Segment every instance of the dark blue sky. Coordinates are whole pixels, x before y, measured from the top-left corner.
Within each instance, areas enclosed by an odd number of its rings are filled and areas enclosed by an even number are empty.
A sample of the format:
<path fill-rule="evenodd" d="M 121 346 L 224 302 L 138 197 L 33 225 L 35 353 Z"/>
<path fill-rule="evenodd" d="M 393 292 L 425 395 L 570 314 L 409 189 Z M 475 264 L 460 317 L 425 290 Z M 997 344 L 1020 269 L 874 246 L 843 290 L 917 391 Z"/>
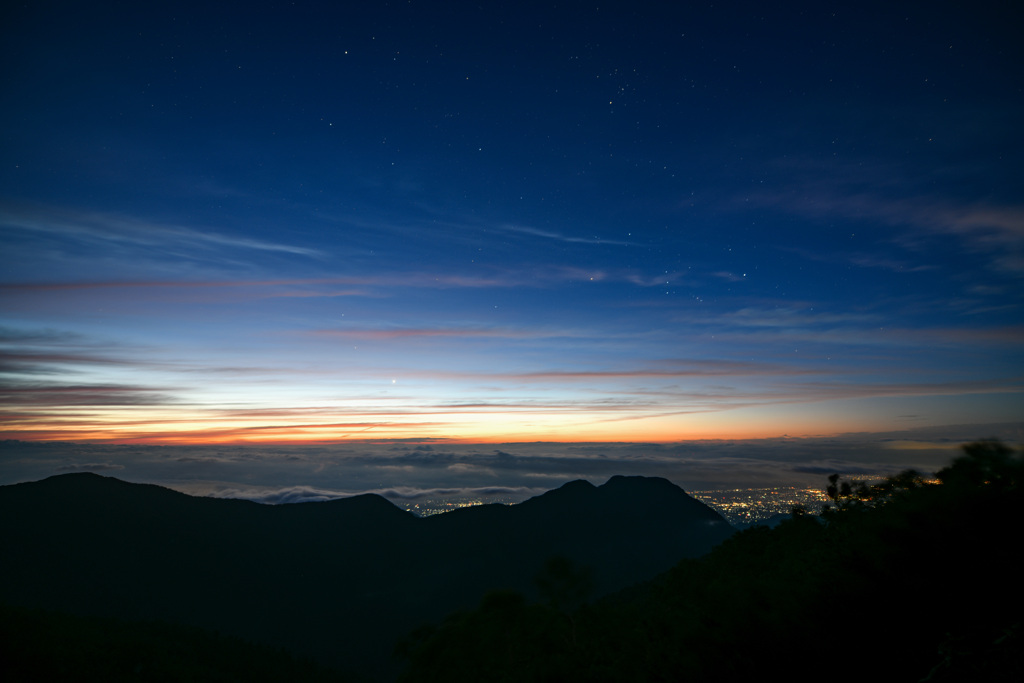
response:
<path fill-rule="evenodd" d="M 1021 420 L 1024 252 L 1022 43 L 1013 3 L 712 3 L 342 3 L 307 2 L 98 4 L 34 2 L 3 10 L 0 170 L 0 236 L 5 262 L 0 282 L 7 436 L 11 438 L 177 443 L 381 439 L 492 441 L 644 441 L 822 435 Z"/>

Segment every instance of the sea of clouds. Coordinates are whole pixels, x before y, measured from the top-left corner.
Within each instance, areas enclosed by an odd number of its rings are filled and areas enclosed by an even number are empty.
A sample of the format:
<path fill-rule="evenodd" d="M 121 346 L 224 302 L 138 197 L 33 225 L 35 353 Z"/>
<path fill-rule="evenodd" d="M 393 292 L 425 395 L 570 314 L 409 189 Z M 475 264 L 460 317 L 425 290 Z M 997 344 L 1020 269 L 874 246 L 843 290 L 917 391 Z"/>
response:
<path fill-rule="evenodd" d="M 909 468 L 931 473 L 949 463 L 964 442 L 995 437 L 1012 444 L 1024 444 L 1024 422 L 923 428 L 890 433 L 850 434 L 829 437 L 683 441 L 676 443 L 546 443 L 472 444 L 437 441 L 347 442 L 315 445 L 215 445 L 173 446 L 7 441 L 0 443 L 0 486 L 72 472 L 91 472 L 135 482 L 159 484 L 194 495 L 248 499 L 268 504 L 319 501 L 365 493 L 378 493 L 399 504 L 424 499 L 463 498 L 509 501 L 522 500 L 575 479 L 585 479 L 599 485 L 615 474 L 665 477 L 688 491 L 779 486 L 823 487 L 826 477 L 834 471 L 847 476 L 884 476 Z"/>

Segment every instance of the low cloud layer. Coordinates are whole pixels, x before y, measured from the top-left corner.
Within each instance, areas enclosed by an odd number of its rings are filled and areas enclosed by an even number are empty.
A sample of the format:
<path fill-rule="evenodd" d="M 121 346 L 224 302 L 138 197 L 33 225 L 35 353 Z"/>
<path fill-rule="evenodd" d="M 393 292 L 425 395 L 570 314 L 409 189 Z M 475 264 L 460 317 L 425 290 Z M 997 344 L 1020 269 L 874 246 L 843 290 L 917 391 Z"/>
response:
<path fill-rule="evenodd" d="M 264 503 L 288 503 L 327 500 L 364 493 L 377 493 L 397 502 L 450 497 L 521 500 L 574 479 L 585 479 L 599 485 L 615 474 L 665 477 L 689 491 L 775 486 L 822 486 L 828 473 L 885 476 L 911 467 L 928 473 L 941 468 L 959 453 L 960 444 L 983 438 L 1000 438 L 1009 443 L 1024 444 L 1024 423 L 1008 423 L 913 429 L 886 433 L 841 435 L 836 437 L 689 441 L 669 444 L 641 443 L 540 443 L 476 444 L 396 442 L 309 446 L 152 446 L 11 442 L 0 444 L 0 484 L 11 484 L 74 471 L 93 471 L 137 482 L 156 483 L 197 495 L 248 499 Z"/>

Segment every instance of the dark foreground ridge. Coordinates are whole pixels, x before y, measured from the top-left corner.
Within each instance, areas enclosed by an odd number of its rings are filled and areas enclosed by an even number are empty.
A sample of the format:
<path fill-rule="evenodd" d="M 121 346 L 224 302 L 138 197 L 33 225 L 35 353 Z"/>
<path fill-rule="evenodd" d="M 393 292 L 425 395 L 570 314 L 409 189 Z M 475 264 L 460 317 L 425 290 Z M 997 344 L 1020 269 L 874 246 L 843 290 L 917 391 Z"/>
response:
<path fill-rule="evenodd" d="M 1024 511 L 1024 457 L 994 441 L 965 445 L 965 455 L 937 474 L 941 484 L 928 483 L 918 473 L 906 472 L 873 487 L 830 478 L 828 488 L 833 505 L 820 517 L 800 513 L 772 529 L 762 526 L 739 532 L 704 557 L 682 561 L 653 581 L 591 604 L 569 605 L 554 599 L 532 604 L 516 593 L 492 592 L 476 609 L 456 614 L 405 644 L 410 663 L 401 680 L 411 683 L 490 681 L 661 681 L 742 682 L 779 679 L 859 683 L 863 681 L 1024 681 L 1024 597 L 1019 584 L 1020 529 Z M 573 570 L 562 568 L 562 587 L 573 586 Z"/>
<path fill-rule="evenodd" d="M 0 487 L 0 601 L 16 607 L 41 608 L 81 616 L 162 621 L 205 629 L 278 647 L 334 667 L 387 678 L 397 671 L 391 657 L 395 642 L 423 623 L 437 620 L 453 610 L 474 607 L 489 590 L 506 589 L 537 597 L 536 576 L 544 573 L 549 559 L 558 555 L 571 567 L 589 568 L 586 595 L 597 597 L 649 579 L 685 558 L 703 555 L 734 532 L 718 514 L 663 478 L 615 477 L 599 488 L 580 480 L 515 506 L 486 505 L 421 519 L 372 494 L 325 502 L 273 506 L 244 501 L 192 497 L 159 486 L 135 484 L 93 474 L 56 475 L 43 481 Z"/>

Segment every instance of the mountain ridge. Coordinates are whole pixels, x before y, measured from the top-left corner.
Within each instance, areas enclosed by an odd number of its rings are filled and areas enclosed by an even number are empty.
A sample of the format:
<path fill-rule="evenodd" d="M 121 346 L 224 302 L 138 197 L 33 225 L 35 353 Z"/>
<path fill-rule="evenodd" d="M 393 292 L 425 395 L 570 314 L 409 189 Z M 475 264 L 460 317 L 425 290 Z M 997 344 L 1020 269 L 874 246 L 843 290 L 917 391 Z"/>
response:
<path fill-rule="evenodd" d="M 420 624 L 476 604 L 486 591 L 504 587 L 535 595 L 533 580 L 549 557 L 562 554 L 579 566 L 593 567 L 595 597 L 652 577 L 685 557 L 701 555 L 733 532 L 722 518 L 669 481 L 627 477 L 596 486 L 580 479 L 519 504 L 476 506 L 426 518 L 415 517 L 375 493 L 331 501 L 271 505 L 242 500 L 195 497 L 152 484 L 135 484 L 91 473 L 68 473 L 38 481 L 0 487 L 0 555 L 11 559 L 0 566 L 0 600 L 16 605 L 132 619 L 158 619 L 215 629 L 227 634 L 282 646 L 325 663 L 388 676 L 391 643 Z"/>

